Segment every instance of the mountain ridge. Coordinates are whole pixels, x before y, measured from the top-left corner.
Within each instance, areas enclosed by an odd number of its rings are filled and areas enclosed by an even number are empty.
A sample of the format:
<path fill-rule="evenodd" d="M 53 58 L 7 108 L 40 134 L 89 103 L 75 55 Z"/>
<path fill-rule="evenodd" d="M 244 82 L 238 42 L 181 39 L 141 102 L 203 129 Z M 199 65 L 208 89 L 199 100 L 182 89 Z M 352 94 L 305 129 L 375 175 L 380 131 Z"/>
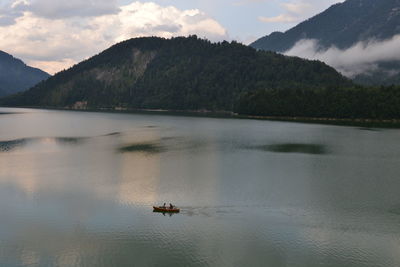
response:
<path fill-rule="evenodd" d="M 39 82 L 51 76 L 49 74 L 37 68 L 34 68 L 27 65 L 21 60 L 5 52 L 0 50 L 0 96 L 4 96 L 26 90 L 33 86 Z"/>
<path fill-rule="evenodd" d="M 400 0 L 348 0 L 342 3 L 338 3 L 333 5 L 324 11 L 300 23 L 294 27 L 284 32 L 275 32 L 261 38 L 250 44 L 253 48 L 278 52 L 282 52 L 286 51 L 295 45 L 298 40 L 305 39 L 314 39 L 318 40 L 321 46 L 325 48 L 332 46 L 338 47 L 340 49 L 346 49 L 359 42 L 371 40 L 384 40 L 389 39 L 395 35 L 400 34 Z"/>
<path fill-rule="evenodd" d="M 400 45 L 397 40 L 400 35 L 400 0 L 349 0 L 333 5 L 324 11 L 300 23 L 294 27 L 284 32 L 274 32 L 257 40 L 249 45 L 257 49 L 271 51 L 308 58 L 321 59 L 358 83 L 366 85 L 383 85 L 400 84 L 400 58 L 395 48 Z M 341 54 L 348 54 L 342 63 L 339 59 Z M 374 54 L 375 58 L 366 60 L 370 55 Z M 388 42 L 392 48 L 388 51 Z M 391 56 L 383 56 L 389 52 Z M 361 62 L 354 65 L 353 62 Z M 351 61 L 352 57 L 356 61 Z"/>

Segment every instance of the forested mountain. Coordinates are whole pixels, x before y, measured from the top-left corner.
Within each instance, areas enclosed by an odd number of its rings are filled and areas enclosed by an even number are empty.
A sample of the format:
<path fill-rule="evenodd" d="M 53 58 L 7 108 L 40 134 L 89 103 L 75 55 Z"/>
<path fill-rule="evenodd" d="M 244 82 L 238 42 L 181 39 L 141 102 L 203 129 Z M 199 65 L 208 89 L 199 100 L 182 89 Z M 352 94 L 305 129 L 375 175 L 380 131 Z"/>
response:
<path fill-rule="evenodd" d="M 311 18 L 284 32 L 275 32 L 267 36 L 261 38 L 250 45 L 257 49 L 280 52 L 284 52 L 289 50 L 294 47 L 297 42 L 301 40 L 316 40 L 318 44 L 316 52 L 320 52 L 333 47 L 343 50 L 348 49 L 359 43 L 363 43 L 364 48 L 371 43 L 375 43 L 389 40 L 400 33 L 400 0 L 348 0 L 342 3 L 335 4 L 323 12 Z M 400 84 L 400 61 L 397 59 L 390 61 L 387 56 L 384 60 L 379 59 L 378 54 L 375 62 L 368 62 L 371 67 L 367 72 L 362 73 L 352 76 L 356 81 L 369 84 L 385 84 L 396 83 Z M 365 56 L 368 57 L 368 49 L 365 49 Z M 374 54 L 379 53 L 379 48 L 376 48 Z M 306 56 L 299 54 L 295 54 L 299 56 Z"/>
<path fill-rule="evenodd" d="M 39 82 L 49 77 L 50 75 L 40 69 L 34 68 L 28 66 L 20 60 L 0 50 L 0 96 L 10 95 L 11 94 L 26 90 L 30 88 Z"/>
<path fill-rule="evenodd" d="M 323 12 L 301 23 L 285 32 L 275 32 L 270 35 L 261 38 L 250 45 L 254 48 L 279 52 L 283 52 L 294 46 L 296 42 L 302 39 L 316 39 L 322 47 L 327 48 L 331 46 L 335 46 L 341 49 L 346 49 L 361 41 L 373 39 L 376 40 L 384 40 L 392 37 L 400 33 L 400 0 L 348 0 L 342 3 L 335 4 Z"/>
<path fill-rule="evenodd" d="M 343 77 L 332 68 L 319 61 L 309 61 L 294 57 L 287 57 L 273 52 L 259 51 L 235 42 L 212 43 L 194 36 L 165 39 L 156 37 L 131 39 L 120 43 L 89 59 L 40 83 L 26 92 L 0 100 L 2 105 L 27 106 L 72 107 L 82 103 L 92 108 L 111 108 L 115 107 L 187 110 L 231 110 L 242 92 L 271 88 L 278 89 L 302 89 L 306 90 L 321 88 L 332 89 L 353 84 L 349 80 Z"/>
<path fill-rule="evenodd" d="M 395 86 L 391 86 L 369 87 L 357 86 L 342 88 L 336 88 L 335 90 L 319 89 L 303 90 L 299 89 L 291 90 L 277 90 L 273 89 L 265 90 L 259 90 L 243 93 L 235 106 L 234 111 L 240 114 L 247 115 L 256 115 L 282 117 L 294 117 L 350 119 L 366 119 L 391 120 L 400 118 L 400 86 Z"/>

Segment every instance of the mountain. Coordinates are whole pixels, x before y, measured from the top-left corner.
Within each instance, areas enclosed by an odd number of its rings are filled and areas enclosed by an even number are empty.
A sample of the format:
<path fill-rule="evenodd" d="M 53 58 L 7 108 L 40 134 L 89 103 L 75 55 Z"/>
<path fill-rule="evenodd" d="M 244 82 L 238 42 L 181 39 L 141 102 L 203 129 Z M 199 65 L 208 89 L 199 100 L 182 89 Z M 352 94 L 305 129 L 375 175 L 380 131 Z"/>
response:
<path fill-rule="evenodd" d="M 306 39 L 314 39 L 319 41 L 319 45 L 323 48 L 334 46 L 340 49 L 346 49 L 361 41 L 369 40 L 373 39 L 378 40 L 383 40 L 388 39 L 400 33 L 400 0 L 348 0 L 342 3 L 335 4 L 323 12 L 301 23 L 285 32 L 275 32 L 267 36 L 260 38 L 250 45 L 254 48 L 279 52 L 283 52 L 288 50 L 294 46 L 299 40 Z"/>
<path fill-rule="evenodd" d="M 268 116 L 290 118 L 322 118 L 326 121 L 330 121 L 331 118 L 338 119 L 347 119 L 356 120 L 361 119 L 368 123 L 374 120 L 382 122 L 398 123 L 400 116 L 400 86 L 374 86 L 364 87 L 356 84 L 355 86 L 331 90 L 323 88 L 319 89 L 302 90 L 298 89 L 290 90 L 277 90 L 273 89 L 265 90 L 258 90 L 250 92 L 246 92 L 241 95 L 235 106 L 234 112 L 245 115 Z"/>
<path fill-rule="evenodd" d="M 37 84 L 39 82 L 43 80 L 48 78 L 50 75 L 43 71 L 39 69 L 30 67 L 20 60 L 0 50 L 0 96 L 4 96 L 26 90 Z"/>
<path fill-rule="evenodd" d="M 117 44 L 95 56 L 53 76 L 27 91 L 0 101 L 3 105 L 26 106 L 111 108 L 136 108 L 190 110 L 232 110 L 235 102 L 242 92 L 271 88 L 280 89 L 294 89 L 333 88 L 350 85 L 350 81 L 322 62 L 305 60 L 295 57 L 289 57 L 272 52 L 258 51 L 250 47 L 234 42 L 213 43 L 193 36 L 168 39 L 153 37 L 131 39 Z"/>
<path fill-rule="evenodd" d="M 398 57 L 394 60 L 389 56 L 384 56 L 382 52 L 388 47 L 382 46 L 380 49 L 377 44 L 388 41 L 400 34 L 400 0 L 348 0 L 342 3 L 335 4 L 323 12 L 301 23 L 285 32 L 275 32 L 267 36 L 261 38 L 250 45 L 257 49 L 281 52 L 285 52 L 293 49 L 300 40 L 313 40 L 317 42 L 314 52 L 319 54 L 321 59 L 326 59 L 325 62 L 340 70 L 347 66 L 341 66 L 341 62 L 337 62 L 338 57 L 331 54 L 334 53 L 344 52 L 348 49 L 354 48 L 358 44 L 362 44 L 356 49 L 351 50 L 349 54 L 353 56 L 360 51 L 360 56 L 354 60 L 364 62 L 363 66 L 357 65 L 352 67 L 359 70 L 348 72 L 348 76 L 365 83 L 400 83 L 400 58 Z M 368 58 L 371 53 L 371 49 L 366 49 L 372 44 L 374 49 L 374 54 L 382 53 L 381 58 L 377 55 L 374 62 L 360 59 L 363 55 Z M 303 57 L 309 58 L 303 49 L 296 52 L 293 54 Z M 393 55 L 398 54 L 393 47 Z M 328 51 L 330 54 L 324 52 L 331 48 L 335 48 Z M 351 65 L 351 61 L 343 64 Z M 393 40 L 393 46 L 396 46 Z"/>

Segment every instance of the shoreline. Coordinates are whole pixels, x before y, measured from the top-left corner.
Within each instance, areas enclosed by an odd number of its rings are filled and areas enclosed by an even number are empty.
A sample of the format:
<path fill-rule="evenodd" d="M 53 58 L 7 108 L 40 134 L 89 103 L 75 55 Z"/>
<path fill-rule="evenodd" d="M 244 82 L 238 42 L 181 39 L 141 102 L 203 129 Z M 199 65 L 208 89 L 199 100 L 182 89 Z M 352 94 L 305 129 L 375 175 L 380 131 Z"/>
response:
<path fill-rule="evenodd" d="M 193 110 L 177 110 L 155 109 L 129 109 L 107 108 L 99 108 L 95 109 L 89 108 L 81 109 L 54 107 L 32 107 L 28 106 L 18 107 L 8 107 L 4 106 L 0 108 L 25 108 L 32 109 L 55 110 L 81 112 L 94 112 L 115 113 L 138 114 L 161 115 L 166 115 L 210 118 L 233 119 L 243 119 L 258 120 L 275 121 L 299 123 L 304 123 L 317 124 L 360 127 L 371 128 L 369 127 L 378 128 L 400 128 L 400 119 L 367 119 L 359 118 L 355 119 L 345 118 L 329 118 L 307 117 L 268 116 L 252 115 L 243 115 L 228 111 Z"/>

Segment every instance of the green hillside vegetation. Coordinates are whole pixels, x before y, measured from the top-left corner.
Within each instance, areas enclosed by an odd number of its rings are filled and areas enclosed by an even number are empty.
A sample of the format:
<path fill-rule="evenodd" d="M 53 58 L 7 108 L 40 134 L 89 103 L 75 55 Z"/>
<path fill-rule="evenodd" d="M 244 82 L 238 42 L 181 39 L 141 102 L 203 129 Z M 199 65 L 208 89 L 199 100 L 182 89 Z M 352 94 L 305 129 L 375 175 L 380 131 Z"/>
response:
<path fill-rule="evenodd" d="M 334 90 L 321 89 L 303 90 L 299 89 L 291 90 L 278 90 L 274 89 L 253 91 L 242 94 L 234 110 L 240 114 L 249 115 L 287 117 L 337 118 L 346 119 L 400 119 L 400 86 L 378 87 L 367 87 L 356 86 L 348 88 L 337 88 Z"/>
<path fill-rule="evenodd" d="M 0 104 L 16 106 L 59 107 L 73 107 L 76 102 L 87 102 L 88 108 L 113 108 L 118 107 L 138 109 L 206 110 L 222 110 L 231 111 L 242 93 L 272 88 L 276 90 L 316 90 L 352 86 L 351 82 L 342 76 L 332 68 L 319 61 L 309 61 L 294 57 L 287 57 L 273 52 L 259 51 L 235 42 L 212 43 L 194 36 L 186 38 L 182 37 L 166 39 L 156 37 L 131 39 L 115 45 L 101 53 L 67 70 L 61 72 L 23 93 L 0 100 Z"/>
<path fill-rule="evenodd" d="M 388 62 L 379 62 L 375 63 L 376 68 L 377 69 L 373 71 L 366 74 L 360 73 L 362 74 L 356 75 L 353 79 L 353 81 L 358 84 L 378 86 L 383 85 L 388 86 L 393 85 L 400 85 L 400 61 L 390 61 Z"/>

